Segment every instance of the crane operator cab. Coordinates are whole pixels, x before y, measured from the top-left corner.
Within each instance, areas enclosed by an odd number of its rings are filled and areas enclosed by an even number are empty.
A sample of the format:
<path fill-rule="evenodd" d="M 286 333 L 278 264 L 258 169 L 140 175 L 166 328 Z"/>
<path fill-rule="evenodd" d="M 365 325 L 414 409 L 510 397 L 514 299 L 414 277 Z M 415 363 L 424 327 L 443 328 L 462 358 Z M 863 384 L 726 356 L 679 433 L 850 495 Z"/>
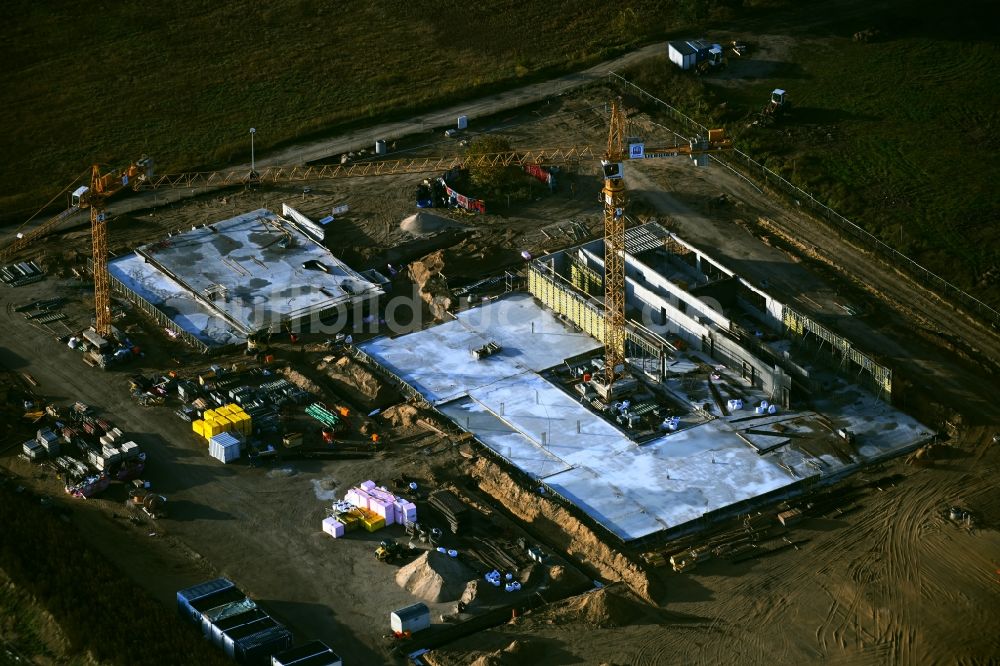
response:
<path fill-rule="evenodd" d="M 83 207 L 86 203 L 86 196 L 90 188 L 86 186 L 81 186 L 72 193 L 71 205 L 78 208 Z"/>

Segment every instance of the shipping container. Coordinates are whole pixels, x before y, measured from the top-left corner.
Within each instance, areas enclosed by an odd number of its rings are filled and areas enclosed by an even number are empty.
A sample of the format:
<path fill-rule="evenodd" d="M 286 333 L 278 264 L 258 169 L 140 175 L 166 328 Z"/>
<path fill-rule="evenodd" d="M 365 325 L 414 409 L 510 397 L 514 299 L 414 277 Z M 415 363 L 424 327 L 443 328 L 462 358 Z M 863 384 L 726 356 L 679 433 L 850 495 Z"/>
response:
<path fill-rule="evenodd" d="M 224 649 L 224 635 L 226 632 L 258 620 L 269 617 L 266 612 L 257 607 L 235 615 L 224 618 L 217 621 L 209 627 L 209 638 L 213 645 L 221 649 Z"/>
<path fill-rule="evenodd" d="M 265 629 L 257 633 L 238 640 L 235 645 L 235 658 L 237 662 L 249 666 L 266 666 L 270 663 L 272 655 L 286 650 L 291 647 L 293 640 L 291 632 L 286 628 L 278 624 L 276 626 Z"/>
<path fill-rule="evenodd" d="M 233 582 L 223 578 L 218 578 L 177 592 L 178 611 L 184 617 L 193 622 L 197 622 L 201 611 L 196 611 L 192 604 L 228 590 L 238 590 Z M 234 602 L 237 599 L 229 599 Z M 217 605 L 225 602 L 221 601 Z"/>
<path fill-rule="evenodd" d="M 222 634 L 222 646 L 227 655 L 231 658 L 234 658 L 236 653 L 236 643 L 241 639 L 255 634 L 266 629 L 278 626 L 277 622 L 268 616 L 266 616 L 256 620 L 227 630 Z"/>
<path fill-rule="evenodd" d="M 342 659 L 321 641 L 315 640 L 271 656 L 271 666 L 342 666 Z"/>
<path fill-rule="evenodd" d="M 231 617 L 235 617 L 256 609 L 256 603 L 248 598 L 227 603 L 204 611 L 201 615 L 201 619 L 202 631 L 205 636 L 210 638 L 212 633 L 212 627 L 221 621 Z"/>

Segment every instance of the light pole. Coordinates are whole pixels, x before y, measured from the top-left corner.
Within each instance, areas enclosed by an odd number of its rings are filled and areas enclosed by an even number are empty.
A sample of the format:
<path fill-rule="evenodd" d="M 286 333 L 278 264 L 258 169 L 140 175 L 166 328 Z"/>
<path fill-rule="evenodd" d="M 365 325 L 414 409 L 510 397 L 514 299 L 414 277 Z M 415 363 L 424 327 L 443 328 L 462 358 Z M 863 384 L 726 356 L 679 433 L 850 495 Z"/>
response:
<path fill-rule="evenodd" d="M 255 172 L 254 146 L 254 137 L 256 130 L 252 126 L 249 131 L 251 139 L 251 173 Z"/>

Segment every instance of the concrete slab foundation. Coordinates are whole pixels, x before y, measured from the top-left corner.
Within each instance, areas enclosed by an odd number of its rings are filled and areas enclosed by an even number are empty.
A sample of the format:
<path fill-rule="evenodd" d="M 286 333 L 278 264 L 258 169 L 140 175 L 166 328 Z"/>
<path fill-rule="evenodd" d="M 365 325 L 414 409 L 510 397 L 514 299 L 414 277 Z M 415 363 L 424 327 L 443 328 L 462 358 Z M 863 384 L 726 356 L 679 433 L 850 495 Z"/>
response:
<path fill-rule="evenodd" d="M 838 476 L 867 463 L 916 446 L 934 434 L 920 424 L 847 382 L 833 383 L 822 402 L 830 412 L 798 411 L 756 414 L 754 407 L 769 396 L 719 366 L 719 380 L 741 388 L 747 408 L 728 414 L 703 412 L 707 387 L 671 380 L 671 391 L 692 408 L 678 429 L 640 444 L 578 398 L 540 375 L 541 371 L 561 364 L 563 360 L 599 348 L 597 341 L 566 326 L 527 294 L 512 294 L 480 307 L 459 313 L 453 321 L 393 339 L 383 338 L 360 345 L 363 352 L 411 385 L 444 414 L 545 487 L 573 503 L 626 543 L 667 530 L 677 530 L 770 494 L 791 493 L 807 481 Z M 503 348 L 498 354 L 476 361 L 470 351 L 490 341 L 499 341 Z M 856 432 L 857 445 L 849 449 L 833 432 L 846 427 Z M 698 370 L 698 364 L 682 359 L 670 367 L 676 376 Z M 683 393 L 685 384 L 698 389 L 696 393 Z"/>

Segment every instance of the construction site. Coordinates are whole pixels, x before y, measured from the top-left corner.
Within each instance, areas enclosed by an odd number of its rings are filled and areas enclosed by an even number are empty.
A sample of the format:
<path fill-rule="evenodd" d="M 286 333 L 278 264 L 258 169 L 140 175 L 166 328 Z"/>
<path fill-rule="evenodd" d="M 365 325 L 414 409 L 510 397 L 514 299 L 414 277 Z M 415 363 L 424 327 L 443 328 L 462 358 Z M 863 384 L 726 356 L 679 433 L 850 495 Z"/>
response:
<path fill-rule="evenodd" d="M 297 167 L 257 162 L 214 173 L 158 174 L 147 157 L 115 171 L 96 165 L 63 212 L 10 234 L 2 251 L 6 321 L 0 340 L 3 484 L 64 507 L 66 520 L 133 585 L 180 612 L 183 627 L 223 657 L 250 664 L 634 664 L 838 660 L 861 663 L 986 659 L 998 647 L 987 626 L 1000 574 L 1000 500 L 990 476 L 997 468 L 996 331 L 967 319 L 981 346 L 970 352 L 957 325 L 947 338 L 926 333 L 935 315 L 909 305 L 945 306 L 830 233 L 723 161 L 733 142 L 721 128 L 694 136 L 668 126 L 636 92 L 602 80 L 574 92 L 479 118 L 460 112 L 448 126 L 373 137 Z M 465 153 L 477 137 L 502 132 L 518 149 L 500 153 Z M 515 174 L 507 196 L 476 185 L 477 168 Z M 688 42 L 677 49 L 679 67 L 697 52 Z"/>

